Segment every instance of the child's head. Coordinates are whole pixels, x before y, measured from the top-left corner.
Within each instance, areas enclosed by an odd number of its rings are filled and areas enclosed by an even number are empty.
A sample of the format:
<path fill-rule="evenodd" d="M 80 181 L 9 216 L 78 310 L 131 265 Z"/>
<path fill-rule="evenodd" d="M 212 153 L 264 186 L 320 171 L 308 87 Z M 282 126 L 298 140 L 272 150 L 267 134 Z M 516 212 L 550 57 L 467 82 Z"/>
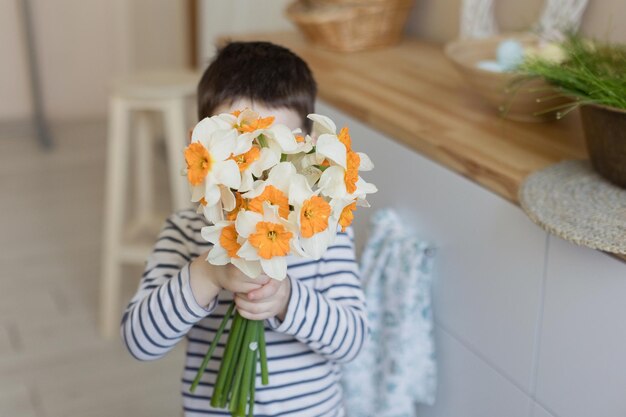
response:
<path fill-rule="evenodd" d="M 200 119 L 224 112 L 250 107 L 263 115 L 275 115 L 277 122 L 285 124 L 292 128 L 301 128 L 309 133 L 312 122 L 305 117 L 314 111 L 314 104 L 317 90 L 316 83 L 308 66 L 301 58 L 286 48 L 266 42 L 230 42 L 220 49 L 216 56 L 203 75 L 198 86 L 198 115 Z"/>

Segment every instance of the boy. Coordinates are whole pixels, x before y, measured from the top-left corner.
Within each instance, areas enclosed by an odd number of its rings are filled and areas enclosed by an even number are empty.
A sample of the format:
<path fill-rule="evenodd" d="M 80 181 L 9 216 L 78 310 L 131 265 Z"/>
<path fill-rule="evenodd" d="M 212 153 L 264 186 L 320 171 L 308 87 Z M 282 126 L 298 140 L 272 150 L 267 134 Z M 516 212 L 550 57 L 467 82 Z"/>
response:
<path fill-rule="evenodd" d="M 287 278 L 280 282 L 264 276 L 251 280 L 232 265 L 212 266 L 205 259 L 211 245 L 203 240 L 199 231 L 208 223 L 192 209 L 172 214 L 166 221 L 149 259 L 137 292 L 124 313 L 120 331 L 128 349 L 138 360 L 152 360 L 163 356 L 186 335 L 188 342 L 182 385 L 184 416 L 229 416 L 228 411 L 212 409 L 209 403 L 227 334 L 226 330 L 195 394 L 188 390 L 228 306 L 234 298 L 239 312 L 245 318 L 265 321 L 270 385 L 262 386 L 258 375 L 254 409 L 256 416 L 343 416 L 340 364 L 352 360 L 359 352 L 367 334 L 365 306 L 356 263 L 351 229 L 337 235 L 335 242 L 319 261 L 289 257 Z M 316 85 L 310 70 L 304 61 L 287 49 L 266 42 L 233 42 L 222 48 L 204 74 L 198 86 L 199 118 L 250 107 L 264 116 L 274 115 L 277 123 L 309 131 L 312 123 L 305 116 L 314 111 Z"/>

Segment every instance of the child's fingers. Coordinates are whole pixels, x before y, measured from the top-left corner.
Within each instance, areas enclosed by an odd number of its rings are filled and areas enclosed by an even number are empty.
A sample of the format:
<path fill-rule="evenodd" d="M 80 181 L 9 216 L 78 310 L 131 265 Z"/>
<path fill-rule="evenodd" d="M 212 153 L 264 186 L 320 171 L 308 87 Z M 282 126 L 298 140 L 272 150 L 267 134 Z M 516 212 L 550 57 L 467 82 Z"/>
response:
<path fill-rule="evenodd" d="M 261 285 L 257 283 L 237 280 L 226 280 L 223 286 L 226 289 L 234 293 L 247 293 L 254 290 L 261 288 Z"/>
<path fill-rule="evenodd" d="M 241 313 L 244 312 L 251 314 L 260 314 L 269 312 L 271 309 L 271 302 L 254 302 L 247 300 L 245 294 L 236 294 L 235 299 L 235 303 L 239 312 Z"/>
<path fill-rule="evenodd" d="M 244 310 L 243 311 L 239 311 L 239 314 L 243 317 L 249 320 L 264 320 L 269 318 L 274 317 L 274 314 L 269 312 L 256 314 L 248 312 Z"/>
<path fill-rule="evenodd" d="M 276 280 L 270 279 L 270 281 L 261 287 L 257 289 L 253 290 L 248 293 L 248 300 L 261 300 L 270 297 L 276 293 L 280 287 L 281 282 Z"/>

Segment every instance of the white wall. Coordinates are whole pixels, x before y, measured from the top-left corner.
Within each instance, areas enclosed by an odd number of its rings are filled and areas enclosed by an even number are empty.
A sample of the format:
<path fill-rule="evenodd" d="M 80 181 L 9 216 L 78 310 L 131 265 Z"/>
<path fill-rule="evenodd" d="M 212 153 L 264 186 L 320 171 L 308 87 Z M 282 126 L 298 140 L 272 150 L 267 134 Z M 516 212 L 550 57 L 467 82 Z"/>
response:
<path fill-rule="evenodd" d="M 155 0 L 31 0 L 45 107 L 48 116 L 51 120 L 104 117 L 106 110 L 106 99 L 111 78 L 135 69 L 184 66 L 186 61 L 185 34 L 185 1 Z M 2 61 L 0 68 L 0 120 L 28 118 L 31 107 L 28 80 L 25 63 L 25 53 L 20 15 L 19 0 L 0 0 L 0 54 Z"/>
<path fill-rule="evenodd" d="M 200 26 L 198 60 L 200 67 L 205 68 L 215 51 L 214 43 L 217 37 L 224 35 L 251 32 L 289 30 L 294 28 L 285 16 L 283 12 L 290 0 L 232 0 L 228 1 L 218 0 L 200 0 L 199 15 Z"/>

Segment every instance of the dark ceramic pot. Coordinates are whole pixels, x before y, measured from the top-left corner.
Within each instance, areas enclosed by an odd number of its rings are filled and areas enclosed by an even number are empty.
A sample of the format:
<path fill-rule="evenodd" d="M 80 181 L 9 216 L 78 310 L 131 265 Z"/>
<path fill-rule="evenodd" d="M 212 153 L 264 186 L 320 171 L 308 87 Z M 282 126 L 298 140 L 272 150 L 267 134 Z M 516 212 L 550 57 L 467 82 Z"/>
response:
<path fill-rule="evenodd" d="M 614 184 L 626 189 L 626 110 L 600 105 L 582 105 L 580 109 L 587 147 L 592 166 L 602 176 Z"/>

